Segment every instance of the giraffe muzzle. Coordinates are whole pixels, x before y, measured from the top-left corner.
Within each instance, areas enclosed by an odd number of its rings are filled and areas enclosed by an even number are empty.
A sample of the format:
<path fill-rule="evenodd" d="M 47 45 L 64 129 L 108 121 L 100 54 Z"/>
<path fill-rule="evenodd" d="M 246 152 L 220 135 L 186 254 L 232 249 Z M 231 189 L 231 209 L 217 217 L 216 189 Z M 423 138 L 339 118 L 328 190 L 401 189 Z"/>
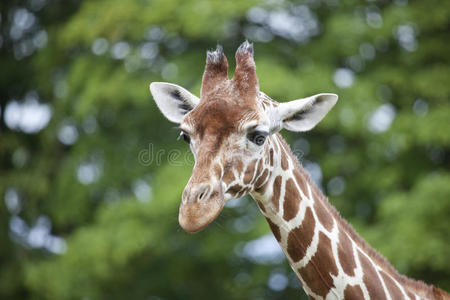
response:
<path fill-rule="evenodd" d="M 220 188 L 207 183 L 203 183 L 199 184 L 188 184 L 184 190 L 179 212 L 179 225 L 186 231 L 192 233 L 200 231 L 212 222 L 220 213 L 224 205 L 224 198 Z"/>
<path fill-rule="evenodd" d="M 190 188 L 186 187 L 186 188 L 183 193 L 183 204 L 192 204 L 202 200 L 203 199 L 208 198 L 209 195 L 212 190 L 209 184 L 200 184 Z"/>

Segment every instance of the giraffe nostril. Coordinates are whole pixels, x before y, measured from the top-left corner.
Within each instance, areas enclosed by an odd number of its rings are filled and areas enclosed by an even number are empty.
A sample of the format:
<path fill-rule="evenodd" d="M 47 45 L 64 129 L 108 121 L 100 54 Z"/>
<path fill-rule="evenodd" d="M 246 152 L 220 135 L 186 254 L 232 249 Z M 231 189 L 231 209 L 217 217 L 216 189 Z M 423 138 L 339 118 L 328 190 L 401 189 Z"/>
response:
<path fill-rule="evenodd" d="M 207 197 L 209 190 L 209 185 L 205 185 L 201 187 L 200 187 L 197 192 L 197 201 L 199 201 Z"/>

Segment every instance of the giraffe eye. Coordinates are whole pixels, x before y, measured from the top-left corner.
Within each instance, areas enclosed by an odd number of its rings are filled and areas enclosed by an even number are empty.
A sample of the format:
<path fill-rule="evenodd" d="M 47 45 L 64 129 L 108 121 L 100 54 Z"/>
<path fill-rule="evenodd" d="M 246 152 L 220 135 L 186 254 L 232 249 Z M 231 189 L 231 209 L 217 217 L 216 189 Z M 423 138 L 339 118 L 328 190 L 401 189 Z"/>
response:
<path fill-rule="evenodd" d="M 256 131 L 249 133 L 247 137 L 250 141 L 259 146 L 261 146 L 263 145 L 265 141 L 267 136 L 268 136 L 268 132 Z"/>
<path fill-rule="evenodd" d="M 190 144 L 190 136 L 186 133 L 183 131 L 182 131 L 177 139 L 178 140 L 183 139 L 186 143 Z"/>

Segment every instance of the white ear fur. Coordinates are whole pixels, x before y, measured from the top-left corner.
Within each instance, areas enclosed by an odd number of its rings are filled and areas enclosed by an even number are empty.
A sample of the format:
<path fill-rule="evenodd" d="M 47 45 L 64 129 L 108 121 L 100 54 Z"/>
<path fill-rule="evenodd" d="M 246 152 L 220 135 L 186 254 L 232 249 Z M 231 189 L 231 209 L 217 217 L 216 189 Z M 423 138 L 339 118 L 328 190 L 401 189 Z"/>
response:
<path fill-rule="evenodd" d="M 181 123 L 185 114 L 191 110 L 199 103 L 200 99 L 182 87 L 174 84 L 162 82 L 152 82 L 149 87 L 150 91 L 153 96 L 158 107 L 167 119 L 175 123 Z"/>
<path fill-rule="evenodd" d="M 284 128 L 291 131 L 307 131 L 312 129 L 316 124 L 320 122 L 330 109 L 334 106 L 338 99 L 337 94 L 322 93 L 313 96 L 284 103 L 281 103 L 271 114 L 271 131 L 277 131 Z"/>

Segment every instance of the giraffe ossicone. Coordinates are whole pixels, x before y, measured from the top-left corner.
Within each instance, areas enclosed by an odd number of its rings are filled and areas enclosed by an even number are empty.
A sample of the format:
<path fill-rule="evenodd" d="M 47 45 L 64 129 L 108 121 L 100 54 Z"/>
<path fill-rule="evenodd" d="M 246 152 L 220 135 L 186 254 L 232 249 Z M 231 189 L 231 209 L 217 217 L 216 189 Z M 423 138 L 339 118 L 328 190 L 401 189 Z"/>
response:
<path fill-rule="evenodd" d="M 158 107 L 168 120 L 180 124 L 181 136 L 189 145 L 195 159 L 195 163 L 192 174 L 183 192 L 179 213 L 179 222 L 182 228 L 189 232 L 198 232 L 212 222 L 219 215 L 226 201 L 249 194 L 254 198 L 308 296 L 315 299 L 450 299 L 446 292 L 434 287 L 398 274 L 386 260 L 368 245 L 336 211 L 309 177 L 278 132 L 282 129 L 299 132 L 310 130 L 324 117 L 337 102 L 337 94 L 326 93 L 282 103 L 275 101 L 260 91 L 253 54 L 253 45 L 246 41 L 236 50 L 236 68 L 233 78 L 228 78 L 228 62 L 221 45 L 214 51 L 208 51 L 199 98 L 185 89 L 175 84 L 156 82 L 150 83 L 150 90 Z"/>

